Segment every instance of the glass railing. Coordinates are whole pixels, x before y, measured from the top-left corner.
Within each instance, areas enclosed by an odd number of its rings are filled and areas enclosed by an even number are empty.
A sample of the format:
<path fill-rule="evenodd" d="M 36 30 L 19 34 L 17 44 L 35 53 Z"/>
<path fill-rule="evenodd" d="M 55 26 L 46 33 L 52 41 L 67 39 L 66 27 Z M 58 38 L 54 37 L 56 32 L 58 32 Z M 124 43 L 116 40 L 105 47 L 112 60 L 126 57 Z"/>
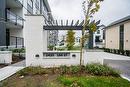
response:
<path fill-rule="evenodd" d="M 23 26 L 24 22 L 24 19 L 21 17 L 15 14 L 9 10 L 5 10 L 7 11 L 7 21 L 12 22 L 17 25 L 19 25 Z"/>
<path fill-rule="evenodd" d="M 33 14 L 33 8 L 28 4 L 27 3 L 27 8 L 28 14 Z"/>
<path fill-rule="evenodd" d="M 17 46 L 15 47 L 20 46 L 24 46 L 24 39 L 20 37 L 10 36 L 10 45 L 13 46 Z"/>
<path fill-rule="evenodd" d="M 16 0 L 16 2 L 18 2 L 23 5 L 23 0 Z"/>

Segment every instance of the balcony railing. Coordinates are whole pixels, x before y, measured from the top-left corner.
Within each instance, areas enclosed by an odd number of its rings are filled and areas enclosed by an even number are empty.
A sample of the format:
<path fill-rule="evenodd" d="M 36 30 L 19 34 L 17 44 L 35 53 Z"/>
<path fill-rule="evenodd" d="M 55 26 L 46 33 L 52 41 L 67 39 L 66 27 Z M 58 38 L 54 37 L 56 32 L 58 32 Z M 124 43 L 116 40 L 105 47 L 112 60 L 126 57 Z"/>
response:
<path fill-rule="evenodd" d="M 19 25 L 23 27 L 24 23 L 24 19 L 21 17 L 15 14 L 9 10 L 6 10 L 7 14 L 7 21 L 12 22 L 16 25 Z"/>
<path fill-rule="evenodd" d="M 31 7 L 27 2 L 27 8 L 28 14 L 33 14 L 33 7 Z"/>
<path fill-rule="evenodd" d="M 13 46 L 17 48 L 18 47 L 24 47 L 24 39 L 21 37 L 10 36 L 10 46 Z"/>
<path fill-rule="evenodd" d="M 23 4 L 23 0 L 16 0 L 16 2 L 19 2 L 22 6 Z"/>

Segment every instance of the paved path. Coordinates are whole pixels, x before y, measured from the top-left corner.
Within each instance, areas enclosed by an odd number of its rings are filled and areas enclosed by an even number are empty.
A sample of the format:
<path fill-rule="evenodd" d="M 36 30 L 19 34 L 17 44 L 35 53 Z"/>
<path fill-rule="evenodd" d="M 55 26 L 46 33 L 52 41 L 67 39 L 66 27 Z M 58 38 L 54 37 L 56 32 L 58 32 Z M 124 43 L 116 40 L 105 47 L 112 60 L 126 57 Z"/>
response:
<path fill-rule="evenodd" d="M 14 64 L 0 69 L 0 81 L 1 81 L 16 73 L 18 71 L 24 68 L 25 66 L 25 60 Z"/>
<path fill-rule="evenodd" d="M 115 69 L 119 70 L 121 72 L 121 76 L 124 78 L 125 78 L 130 81 L 130 60 L 118 60 L 106 59 L 104 62 Z"/>

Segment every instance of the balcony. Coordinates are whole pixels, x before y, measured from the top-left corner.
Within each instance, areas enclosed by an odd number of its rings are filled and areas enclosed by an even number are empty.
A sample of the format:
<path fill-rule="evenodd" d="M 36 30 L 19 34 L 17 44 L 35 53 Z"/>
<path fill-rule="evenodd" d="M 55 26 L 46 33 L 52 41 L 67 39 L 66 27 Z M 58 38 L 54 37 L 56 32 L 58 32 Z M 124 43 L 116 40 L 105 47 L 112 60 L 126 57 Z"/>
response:
<path fill-rule="evenodd" d="M 27 2 L 27 8 L 28 14 L 33 14 L 33 7 L 31 7 Z"/>
<path fill-rule="evenodd" d="M 24 38 L 20 37 L 10 36 L 10 46 L 17 48 L 24 47 Z"/>
<path fill-rule="evenodd" d="M 6 10 L 7 14 L 6 21 L 7 19 L 7 28 L 23 28 L 24 24 L 24 19 L 21 17 L 15 14 L 9 10 Z"/>
<path fill-rule="evenodd" d="M 23 6 L 23 4 L 24 0 L 6 0 L 6 7 L 9 8 L 22 8 Z"/>

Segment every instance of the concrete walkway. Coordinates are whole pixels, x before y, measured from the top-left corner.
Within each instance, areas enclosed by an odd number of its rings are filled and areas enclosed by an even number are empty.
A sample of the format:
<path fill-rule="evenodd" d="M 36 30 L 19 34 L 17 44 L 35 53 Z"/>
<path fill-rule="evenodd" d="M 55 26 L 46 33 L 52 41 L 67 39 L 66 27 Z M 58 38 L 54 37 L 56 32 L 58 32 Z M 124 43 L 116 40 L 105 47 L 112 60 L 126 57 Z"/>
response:
<path fill-rule="evenodd" d="M 118 60 L 106 59 L 104 62 L 115 69 L 119 70 L 121 74 L 122 77 L 130 81 L 130 60 L 124 60 L 126 59 L 122 60 Z"/>
<path fill-rule="evenodd" d="M 1 81 L 9 77 L 14 74 L 18 71 L 24 68 L 25 66 L 25 60 L 14 64 L 0 69 L 0 81 Z"/>

